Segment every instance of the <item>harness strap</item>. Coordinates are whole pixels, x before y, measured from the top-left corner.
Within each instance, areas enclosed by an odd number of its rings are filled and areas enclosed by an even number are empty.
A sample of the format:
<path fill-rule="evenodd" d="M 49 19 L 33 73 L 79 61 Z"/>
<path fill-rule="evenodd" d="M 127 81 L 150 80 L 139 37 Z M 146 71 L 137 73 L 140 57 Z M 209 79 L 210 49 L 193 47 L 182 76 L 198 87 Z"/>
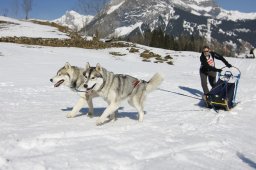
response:
<path fill-rule="evenodd" d="M 103 79 L 103 83 L 100 88 L 95 92 L 97 92 L 101 91 L 104 87 L 106 83 L 105 79 Z M 103 77 L 102 76 L 102 78 L 103 78 Z"/>
<path fill-rule="evenodd" d="M 139 80 L 134 80 L 132 83 L 132 84 L 134 88 L 142 82 Z"/>

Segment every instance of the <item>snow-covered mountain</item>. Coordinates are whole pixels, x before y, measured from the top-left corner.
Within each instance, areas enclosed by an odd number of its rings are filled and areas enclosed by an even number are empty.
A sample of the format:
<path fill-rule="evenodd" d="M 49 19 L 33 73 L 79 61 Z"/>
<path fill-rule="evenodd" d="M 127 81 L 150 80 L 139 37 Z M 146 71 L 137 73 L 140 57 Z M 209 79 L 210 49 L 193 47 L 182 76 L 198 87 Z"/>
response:
<path fill-rule="evenodd" d="M 256 12 L 254 13 L 244 13 L 237 11 L 232 11 L 231 9 L 231 11 L 223 9 L 222 8 L 219 14 L 218 13 L 217 19 L 228 20 L 234 21 L 243 20 L 255 20 L 256 18 Z"/>
<path fill-rule="evenodd" d="M 169 0 L 169 1 L 167 0 L 168 3 L 172 4 L 172 5 L 185 10 L 189 11 L 194 14 L 198 15 L 209 16 L 214 16 L 219 12 L 219 8 L 215 1 L 211 0 Z"/>
<path fill-rule="evenodd" d="M 96 29 L 99 32 L 101 37 L 115 37 L 124 36 L 128 37 L 132 35 L 140 35 L 143 37 L 144 32 L 148 30 L 152 30 L 160 28 L 167 34 L 175 36 L 180 36 L 181 34 L 208 37 L 209 40 L 216 40 L 217 42 L 234 44 L 238 47 L 244 44 L 249 44 L 255 47 L 256 45 L 256 40 L 252 37 L 256 37 L 255 27 L 256 23 L 256 13 L 243 13 L 236 11 L 228 11 L 221 8 L 216 4 L 214 0 L 112 0 L 84 29 L 90 34 L 94 34 Z"/>
<path fill-rule="evenodd" d="M 56 19 L 52 21 L 55 22 L 61 25 L 66 26 L 73 30 L 78 31 L 85 27 L 87 23 L 88 23 L 92 20 L 94 16 L 88 15 L 82 15 L 72 10 L 71 11 L 67 11 L 63 16 L 57 19 Z"/>

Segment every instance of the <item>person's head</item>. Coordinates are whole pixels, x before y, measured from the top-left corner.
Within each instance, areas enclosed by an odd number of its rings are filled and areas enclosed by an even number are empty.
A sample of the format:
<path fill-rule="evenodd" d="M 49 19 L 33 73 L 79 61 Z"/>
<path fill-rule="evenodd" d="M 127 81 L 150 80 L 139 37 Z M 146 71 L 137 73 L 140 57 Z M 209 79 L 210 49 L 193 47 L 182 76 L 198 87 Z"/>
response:
<path fill-rule="evenodd" d="M 205 56 L 208 56 L 210 51 L 210 50 L 209 46 L 204 46 L 203 48 L 203 52 Z"/>

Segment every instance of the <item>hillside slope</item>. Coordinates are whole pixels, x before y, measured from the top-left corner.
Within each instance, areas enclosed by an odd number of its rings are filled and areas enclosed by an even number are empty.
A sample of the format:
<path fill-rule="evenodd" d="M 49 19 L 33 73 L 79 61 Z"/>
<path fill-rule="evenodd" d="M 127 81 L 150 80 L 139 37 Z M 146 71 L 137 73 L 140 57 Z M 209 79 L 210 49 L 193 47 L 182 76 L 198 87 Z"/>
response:
<path fill-rule="evenodd" d="M 65 39 L 70 38 L 64 33 L 59 31 L 57 28 L 45 25 L 36 24 L 30 21 L 20 20 L 15 19 L 7 17 L 0 16 L 0 37 L 14 37 L 14 36 L 18 37 L 22 37 L 41 38 L 54 38 Z"/>

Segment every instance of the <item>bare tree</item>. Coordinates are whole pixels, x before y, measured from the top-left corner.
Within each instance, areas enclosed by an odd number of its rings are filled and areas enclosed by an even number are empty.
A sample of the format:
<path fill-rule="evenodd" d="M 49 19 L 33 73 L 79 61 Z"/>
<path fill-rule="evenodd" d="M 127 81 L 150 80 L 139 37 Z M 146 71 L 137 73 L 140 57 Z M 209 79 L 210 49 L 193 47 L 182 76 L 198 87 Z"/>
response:
<path fill-rule="evenodd" d="M 90 14 L 94 14 L 94 15 L 99 13 L 102 8 L 109 0 L 102 0 L 95 2 L 94 0 L 93 2 L 86 0 L 77 0 L 78 9 L 79 13 L 86 15 Z M 89 21 L 89 17 L 85 17 L 83 20 L 83 29 L 85 36 L 87 33 L 86 28 L 86 24 L 87 25 Z"/>
<path fill-rule="evenodd" d="M 91 5 L 92 4 L 89 4 L 87 0 L 78 0 L 78 5 L 79 9 L 78 9 L 81 14 L 88 14 L 90 13 Z M 82 28 L 84 28 L 84 33 L 86 36 L 86 31 L 85 27 L 89 20 L 89 18 L 87 17 L 85 18 L 83 18 L 82 23 L 83 21 L 82 25 L 83 24 Z"/>
<path fill-rule="evenodd" d="M 19 11 L 19 0 L 12 0 L 12 5 L 14 16 L 17 18 Z"/>
<path fill-rule="evenodd" d="M 107 1 L 108 0 L 102 0 L 97 3 L 94 3 L 93 7 L 97 14 L 100 12 L 102 8 L 106 5 Z"/>
<path fill-rule="evenodd" d="M 111 1 L 109 0 L 99 0 L 95 1 L 87 0 L 77 0 L 78 4 L 77 8 L 80 13 L 82 14 L 89 15 L 87 14 L 95 15 L 94 19 L 98 22 L 96 17 L 101 15 L 100 12 L 105 12 L 101 9 L 106 8 L 107 3 Z M 90 29 L 91 28 L 87 27 L 89 23 L 89 18 L 85 18 L 83 21 L 83 28 L 81 30 L 84 35 L 88 35 L 88 29 Z M 99 38 L 101 34 L 101 29 L 105 29 L 104 28 L 100 28 L 100 30 L 92 30 L 91 29 L 90 34 L 93 34 L 94 37 Z"/>
<path fill-rule="evenodd" d="M 5 9 L 2 9 L 2 15 L 6 17 L 8 16 L 8 14 L 9 10 L 7 8 L 3 8 Z"/>
<path fill-rule="evenodd" d="M 78 8 L 80 9 L 78 9 L 81 14 L 88 14 L 91 7 L 91 3 L 90 5 L 87 0 L 78 0 Z"/>
<path fill-rule="evenodd" d="M 32 9 L 32 1 L 34 0 L 23 0 L 22 6 L 25 13 L 26 21 L 28 19 L 28 15 L 29 13 Z"/>
<path fill-rule="evenodd" d="M 87 14 L 92 13 L 94 14 L 97 13 L 95 14 L 99 13 L 102 8 L 109 0 L 102 0 L 95 2 L 96 1 L 91 2 L 87 0 L 78 0 L 79 13 L 80 11 L 83 14 Z"/>

